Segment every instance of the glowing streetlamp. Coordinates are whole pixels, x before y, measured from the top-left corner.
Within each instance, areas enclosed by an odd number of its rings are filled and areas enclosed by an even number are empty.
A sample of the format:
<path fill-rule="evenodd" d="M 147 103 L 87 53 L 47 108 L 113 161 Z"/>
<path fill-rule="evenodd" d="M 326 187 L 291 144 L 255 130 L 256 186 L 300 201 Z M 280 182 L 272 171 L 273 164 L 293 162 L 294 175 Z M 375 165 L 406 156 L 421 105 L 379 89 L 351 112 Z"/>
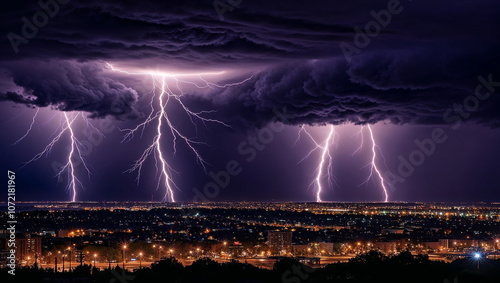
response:
<path fill-rule="evenodd" d="M 94 269 L 96 266 L 96 259 L 97 255 L 95 252 L 93 256 L 94 256 Z"/>
<path fill-rule="evenodd" d="M 473 254 L 475 260 L 477 261 L 477 270 L 479 273 L 479 262 L 482 257 L 481 253 L 477 252 L 475 254 L 474 252 L 474 256 Z"/>
<path fill-rule="evenodd" d="M 123 245 L 123 255 L 122 253 L 123 257 L 123 262 L 122 267 L 123 265 L 123 270 L 125 270 L 125 251 L 127 247 L 127 245 Z"/>
<path fill-rule="evenodd" d="M 142 267 L 142 258 L 143 254 L 141 251 L 139 254 L 140 258 L 139 256 L 140 264 L 140 270 Z"/>
<path fill-rule="evenodd" d="M 72 261 L 71 252 L 71 248 L 70 246 L 68 247 L 69 253 L 69 271 L 71 272 L 72 267 L 71 266 Z"/>
<path fill-rule="evenodd" d="M 62 272 L 64 273 L 65 271 L 65 256 L 67 255 L 63 254 L 62 256 L 63 268 Z"/>

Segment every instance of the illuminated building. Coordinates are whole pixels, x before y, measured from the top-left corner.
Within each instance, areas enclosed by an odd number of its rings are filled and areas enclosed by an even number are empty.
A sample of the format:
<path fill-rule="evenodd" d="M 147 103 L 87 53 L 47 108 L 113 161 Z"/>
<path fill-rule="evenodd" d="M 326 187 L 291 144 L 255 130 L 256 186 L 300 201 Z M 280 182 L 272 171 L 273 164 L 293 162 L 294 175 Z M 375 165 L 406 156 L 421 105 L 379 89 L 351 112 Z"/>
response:
<path fill-rule="evenodd" d="M 268 231 L 268 245 L 271 249 L 271 253 L 275 255 L 284 255 L 292 252 L 292 232 L 290 231 Z"/>

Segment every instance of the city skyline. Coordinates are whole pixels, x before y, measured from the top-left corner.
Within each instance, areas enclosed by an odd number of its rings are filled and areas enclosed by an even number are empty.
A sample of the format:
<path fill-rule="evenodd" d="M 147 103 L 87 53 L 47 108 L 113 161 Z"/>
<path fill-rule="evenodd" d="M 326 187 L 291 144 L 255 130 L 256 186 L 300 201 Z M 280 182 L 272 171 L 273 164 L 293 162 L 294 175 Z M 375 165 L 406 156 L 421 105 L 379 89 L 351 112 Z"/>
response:
<path fill-rule="evenodd" d="M 97 261 L 100 270 L 123 262 L 127 269 L 136 269 L 139 256 L 145 269 L 159 261 L 174 257 L 187 266 L 198 260 L 209 258 L 220 263 L 232 260 L 244 260 L 261 268 L 270 269 L 280 257 L 293 257 L 319 268 L 335 262 L 350 262 L 373 250 L 392 257 L 404 252 L 417 255 L 424 255 L 432 261 L 449 263 L 458 259 L 467 259 L 477 254 L 485 258 L 496 259 L 500 254 L 498 228 L 500 204 L 446 204 L 336 203 L 270 203 L 248 202 L 175 204 L 158 202 L 60 203 L 51 202 L 42 204 L 25 203 L 17 207 L 18 223 L 16 237 L 18 244 L 16 256 L 21 264 L 31 265 L 37 262 L 40 266 L 69 271 L 68 262 L 70 257 L 74 267 Z M 0 246 L 6 246 L 6 237 L 0 237 Z M 61 268 L 61 260 L 66 256 L 66 268 Z M 6 230 L 0 230 L 2 236 Z"/>

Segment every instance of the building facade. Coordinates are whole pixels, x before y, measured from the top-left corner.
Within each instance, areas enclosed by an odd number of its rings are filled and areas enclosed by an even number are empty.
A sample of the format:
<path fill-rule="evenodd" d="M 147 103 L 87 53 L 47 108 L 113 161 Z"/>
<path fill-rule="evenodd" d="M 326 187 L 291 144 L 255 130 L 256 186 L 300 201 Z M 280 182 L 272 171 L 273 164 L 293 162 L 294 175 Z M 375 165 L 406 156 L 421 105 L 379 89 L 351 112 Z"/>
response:
<path fill-rule="evenodd" d="M 33 236 L 29 234 L 16 234 L 16 248 L 15 246 L 16 254 L 16 260 L 21 262 L 29 259 L 33 259 L 37 256 L 40 256 L 42 251 L 42 241 L 41 237 L 37 236 Z M 0 240 L 0 250 L 4 249 L 8 251 L 13 248 L 8 247 L 8 238 L 2 237 Z"/>
<path fill-rule="evenodd" d="M 268 246 L 270 247 L 272 255 L 284 255 L 293 253 L 292 248 L 292 232 L 290 231 L 268 231 Z"/>

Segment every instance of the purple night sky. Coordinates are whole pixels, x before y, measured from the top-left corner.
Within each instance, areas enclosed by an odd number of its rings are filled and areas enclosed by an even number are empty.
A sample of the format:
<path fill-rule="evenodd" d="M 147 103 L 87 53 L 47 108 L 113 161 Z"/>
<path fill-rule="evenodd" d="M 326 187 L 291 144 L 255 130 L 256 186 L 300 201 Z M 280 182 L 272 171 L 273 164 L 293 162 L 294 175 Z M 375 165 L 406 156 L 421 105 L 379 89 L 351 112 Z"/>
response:
<path fill-rule="evenodd" d="M 76 118 L 72 128 L 90 174 L 77 157 L 72 159 L 81 184 L 77 185 L 77 200 L 161 200 L 165 193 L 159 157 L 154 151 L 144 163 L 139 185 L 136 181 L 137 172 L 125 173 L 157 137 L 157 120 L 153 120 L 128 141 L 122 142 L 126 133 L 148 119 L 152 100 L 156 114 L 160 107 L 155 101 L 162 89 L 160 76 L 166 76 L 165 84 L 176 96 L 164 106 L 170 123 L 189 139 L 206 163 L 206 171 L 188 145 L 177 135 L 175 155 L 172 138 L 176 135 L 163 118 L 159 143 L 163 157 L 169 166 L 176 201 L 208 200 L 213 201 L 314 201 L 317 188 L 314 183 L 321 154 L 319 149 L 302 161 L 316 145 L 303 131 L 299 137 L 301 125 L 319 144 L 326 139 L 331 125 L 336 129 L 329 149 L 333 166 L 323 166 L 323 172 L 331 171 L 335 180 L 322 179 L 322 201 L 383 201 L 383 193 L 378 175 L 365 182 L 371 171 L 372 147 L 368 126 L 372 128 L 376 144 L 376 163 L 384 178 L 390 201 L 500 201 L 500 146 L 500 3 L 496 1 L 314 1 L 232 1 L 233 8 L 225 1 L 141 1 L 41 0 L 42 8 L 35 0 L 3 3 L 0 53 L 0 109 L 3 133 L 0 140 L 2 169 L 16 171 L 18 200 L 70 200 L 66 171 L 58 181 L 54 168 L 67 161 L 71 142 L 69 131 L 63 133 L 49 154 L 22 167 L 45 148 L 64 126 L 64 113 Z M 203 189 L 214 180 L 211 176 L 237 163 L 238 173 L 216 191 Z M 181 105 L 207 119 L 222 122 L 204 121 L 188 115 Z M 14 145 L 28 130 L 35 114 L 36 118 L 29 135 Z M 88 127 L 81 116 L 87 117 L 93 127 Z M 362 141 L 363 147 L 353 155 Z"/>

